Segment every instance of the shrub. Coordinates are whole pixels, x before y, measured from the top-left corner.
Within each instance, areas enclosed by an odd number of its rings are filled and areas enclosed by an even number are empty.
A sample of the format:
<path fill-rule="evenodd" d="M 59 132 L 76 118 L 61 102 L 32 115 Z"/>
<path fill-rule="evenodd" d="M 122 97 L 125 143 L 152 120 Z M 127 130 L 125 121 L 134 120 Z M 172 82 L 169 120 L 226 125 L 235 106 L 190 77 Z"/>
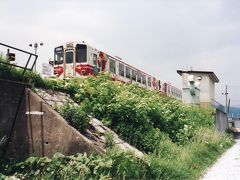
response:
<path fill-rule="evenodd" d="M 63 80 L 55 79 L 45 79 L 44 82 L 44 86 L 43 84 L 42 88 L 61 91 L 66 91 L 65 88 L 65 82 Z"/>
<path fill-rule="evenodd" d="M 11 174 L 15 173 L 15 176 L 22 179 L 113 179 L 143 179 L 146 175 L 148 166 L 146 162 L 140 159 L 137 159 L 132 153 L 128 152 L 124 152 L 116 149 L 112 149 L 103 156 L 95 155 L 78 154 L 71 156 L 65 156 L 59 153 L 55 154 L 52 159 L 45 157 L 40 158 L 36 157 L 31 157 L 22 162 L 12 166 L 14 170 Z"/>
<path fill-rule="evenodd" d="M 84 110 L 84 107 L 82 106 L 74 106 L 67 104 L 65 105 L 64 105 L 60 111 L 61 114 L 68 123 L 75 128 L 81 132 L 85 131 L 85 130 L 89 125 L 89 121 L 90 119 Z"/>
<path fill-rule="evenodd" d="M 105 144 L 107 148 L 113 148 L 115 144 L 114 139 L 114 134 L 111 132 L 107 132 L 104 134 L 105 140 Z"/>

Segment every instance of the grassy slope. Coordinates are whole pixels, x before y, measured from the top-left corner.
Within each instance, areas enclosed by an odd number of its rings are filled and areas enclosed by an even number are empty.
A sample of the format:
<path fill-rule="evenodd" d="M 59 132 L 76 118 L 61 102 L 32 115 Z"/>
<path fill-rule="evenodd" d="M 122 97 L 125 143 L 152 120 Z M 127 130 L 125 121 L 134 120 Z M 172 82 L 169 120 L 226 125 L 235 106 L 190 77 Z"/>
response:
<path fill-rule="evenodd" d="M 130 162 L 124 158 L 124 153 L 119 156 L 113 153 L 106 154 L 105 157 L 94 156 L 90 158 L 89 163 L 96 160 L 100 162 L 106 159 L 111 160 L 109 167 L 99 168 L 98 174 L 94 173 L 94 169 L 100 164 L 86 165 L 91 175 L 97 179 L 100 177 L 127 177 L 147 179 L 198 179 L 205 169 L 209 166 L 228 148 L 233 144 L 231 138 L 225 135 L 220 135 L 214 132 L 212 110 L 199 108 L 186 107 L 179 102 L 170 98 L 159 97 L 156 93 L 145 90 L 133 85 L 124 85 L 120 83 L 110 81 L 108 75 L 103 75 L 96 79 L 91 78 L 83 80 L 73 79 L 69 83 L 43 80 L 37 75 L 28 73 L 24 81 L 35 86 L 61 90 L 67 92 L 75 98 L 81 105 L 79 110 L 82 117 L 86 117 L 84 113 L 89 113 L 103 120 L 103 122 L 114 130 L 126 140 L 148 154 L 145 161 L 136 159 L 132 156 L 129 156 Z M 52 172 L 61 175 L 70 175 L 76 170 L 77 166 L 80 162 L 68 166 L 68 170 L 59 171 L 61 164 L 56 165 L 53 161 L 36 166 L 36 161 L 32 162 L 28 160 L 21 164 L 27 164 L 26 168 L 19 165 L 6 168 L 6 164 L 2 164 L 1 172 L 12 174 L 16 172 L 30 176 L 35 173 L 35 177 L 50 177 L 42 172 L 43 168 L 53 167 Z M 19 80 L 19 75 L 21 71 L 13 69 L 8 69 L 0 64 L 0 69 L 3 69 L 5 73 L 0 73 L 0 78 L 5 78 Z M 83 177 L 88 177 L 88 173 L 83 172 Z M 76 158 L 81 158 L 84 156 L 79 154 Z M 37 158 L 37 162 L 43 161 Z M 77 126 L 76 122 L 72 122 Z M 130 168 L 132 172 L 128 171 Z M 137 172 L 135 175 L 133 171 Z"/>

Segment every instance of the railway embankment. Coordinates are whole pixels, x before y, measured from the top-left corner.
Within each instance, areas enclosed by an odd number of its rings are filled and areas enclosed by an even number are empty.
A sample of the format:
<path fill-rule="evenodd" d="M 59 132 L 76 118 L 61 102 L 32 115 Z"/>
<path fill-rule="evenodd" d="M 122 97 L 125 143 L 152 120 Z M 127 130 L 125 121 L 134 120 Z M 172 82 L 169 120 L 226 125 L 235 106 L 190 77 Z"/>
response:
<path fill-rule="evenodd" d="M 85 152 L 90 153 L 96 152 L 100 153 L 102 151 L 74 128 L 67 124 L 67 122 L 43 100 L 24 84 L 15 82 L 1 80 L 0 97 L 1 106 L 0 111 L 0 125 L 1 139 L 5 137 L 7 142 L 4 150 L 6 151 L 8 155 L 24 158 L 34 155 L 51 157 L 54 153 L 59 152 L 68 155 Z"/>
<path fill-rule="evenodd" d="M 1 122 L 0 130 L 1 134 L 0 139 L 6 139 L 5 147 L 4 145 L 1 150 L 6 152 L 8 156 L 23 159 L 32 155 L 52 157 L 57 151 L 65 155 L 70 155 L 78 153 L 85 153 L 90 154 L 95 153 L 100 154 L 106 152 L 105 139 L 105 133 L 111 133 L 113 140 L 121 150 L 131 150 L 136 153 L 137 156 L 141 157 L 144 155 L 138 150 L 119 138 L 116 133 L 115 133 L 105 126 L 98 120 L 92 117 L 91 116 L 90 127 L 82 134 L 74 128 L 68 124 L 66 120 L 56 111 L 55 111 L 53 106 L 60 107 L 66 104 L 77 105 L 70 97 L 68 94 L 56 91 L 43 89 L 35 89 L 35 91 L 29 89 L 28 85 L 22 83 L 11 81 L 0 80 L 1 87 L 0 92 L 2 95 L 0 98 L 1 105 L 0 114 L 0 124 Z"/>
<path fill-rule="evenodd" d="M 100 75 L 96 78 L 74 79 L 67 81 L 44 80 L 38 75 L 29 73 L 23 81 L 29 84 L 32 90 L 25 90 L 22 102 L 26 102 L 22 107 L 22 115 L 25 123 L 20 124 L 15 123 L 14 128 L 18 127 L 17 131 L 21 132 L 24 124 L 27 129 L 26 136 L 20 135 L 21 139 L 18 144 L 24 146 L 24 137 L 26 137 L 26 144 L 31 146 L 25 152 L 35 152 L 40 156 L 49 154 L 53 158 L 43 157 L 33 157 L 34 153 L 27 159 L 21 162 L 4 161 L 0 165 L 0 174 L 13 175 L 20 178 L 59 179 L 69 178 L 96 179 L 104 178 L 155 179 L 198 179 L 204 171 L 208 167 L 227 149 L 234 143 L 228 134 L 220 134 L 214 131 L 214 109 L 184 106 L 180 101 L 167 97 L 162 97 L 156 92 L 146 90 L 134 85 L 123 84 L 119 82 L 113 82 L 107 74 Z M 72 156 L 66 156 L 58 153 L 53 155 L 53 149 L 58 148 L 67 154 L 73 150 L 72 144 L 74 144 L 74 148 L 79 148 L 78 143 L 63 142 L 62 138 L 74 140 L 78 137 L 79 130 L 83 136 L 91 141 L 93 146 L 102 149 L 101 142 L 105 137 L 106 153 L 94 154 L 76 154 Z M 108 133 L 106 126 L 116 132 L 122 139 L 143 152 L 145 157 L 140 158 L 132 153 L 122 151 L 116 148 L 115 134 Z M 55 90 L 59 90 L 75 100 L 67 106 L 67 102 L 61 102 L 63 106 L 60 111 L 61 117 L 52 107 L 58 106 L 53 93 L 36 89 L 36 87 Z M 4 90 L 14 96 L 13 90 Z M 100 122 L 87 115 L 100 119 Z M 101 137 L 94 142 L 95 137 Z M 14 144 L 10 141 L 8 147 Z M 10 139 L 15 137 L 13 132 Z M 50 104 L 51 98 L 55 101 Z M 17 76 L 11 76 L 13 80 Z M 98 129 L 97 133 L 92 129 Z M 48 149 L 49 144 L 52 148 Z M 54 133 L 54 137 L 50 138 Z"/>

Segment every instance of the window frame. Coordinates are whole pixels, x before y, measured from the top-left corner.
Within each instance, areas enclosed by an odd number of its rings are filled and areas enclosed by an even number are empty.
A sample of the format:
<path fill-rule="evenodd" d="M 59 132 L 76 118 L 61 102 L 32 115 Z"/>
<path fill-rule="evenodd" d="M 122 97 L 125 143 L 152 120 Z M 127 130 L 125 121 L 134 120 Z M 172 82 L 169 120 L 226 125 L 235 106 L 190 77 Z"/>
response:
<path fill-rule="evenodd" d="M 125 67 L 123 63 L 119 63 L 119 76 L 125 77 Z"/>
<path fill-rule="evenodd" d="M 94 53 L 92 54 L 93 60 L 93 66 L 97 66 L 97 60 L 98 58 L 96 53 Z M 96 59 L 95 60 L 95 58 L 96 58 Z"/>
<path fill-rule="evenodd" d="M 152 87 L 152 85 L 151 78 L 152 80 L 151 76 L 148 76 L 147 79 L 147 83 L 148 87 Z"/>
<path fill-rule="evenodd" d="M 144 74 L 142 74 L 142 84 L 146 85 L 146 75 Z"/>
<path fill-rule="evenodd" d="M 132 70 L 132 80 L 135 81 L 137 80 L 137 71 L 133 69 Z"/>
<path fill-rule="evenodd" d="M 116 74 L 116 60 L 110 59 L 109 60 L 109 72 Z M 114 67 L 112 66 L 114 63 Z M 112 71 L 113 70 L 115 71 Z"/>
<path fill-rule="evenodd" d="M 58 46 L 60 47 L 56 47 L 54 50 L 54 65 L 58 65 L 63 64 L 64 56 L 64 51 L 63 46 Z"/>
<path fill-rule="evenodd" d="M 88 58 L 86 57 L 88 57 L 87 46 L 88 45 L 82 44 L 77 44 L 75 50 L 76 48 L 75 52 L 76 50 L 76 56 L 75 54 L 76 58 L 76 63 L 86 63 Z M 80 53 L 80 59 L 79 56 L 79 51 L 82 50 L 83 50 L 83 48 L 79 48 L 81 47 L 85 47 L 84 48 L 85 51 L 83 52 L 85 53 L 83 57 L 82 53 Z M 83 59 L 85 58 L 85 59 L 83 62 L 82 59 Z"/>
<path fill-rule="evenodd" d="M 138 70 L 137 73 L 137 81 L 138 83 L 142 83 L 142 75 L 141 71 Z"/>
<path fill-rule="evenodd" d="M 132 69 L 128 66 L 125 66 L 125 70 L 126 74 L 125 73 L 126 77 L 126 78 L 131 79 L 131 73 Z M 129 76 L 128 77 L 128 75 L 129 75 Z"/>
<path fill-rule="evenodd" d="M 66 50 L 65 53 L 65 62 L 66 64 L 70 64 L 74 63 L 74 54 L 73 50 Z M 72 54 L 71 57 L 72 55 L 71 61 L 68 61 L 69 57 L 68 59 L 69 56 L 66 55 L 71 54 Z"/>

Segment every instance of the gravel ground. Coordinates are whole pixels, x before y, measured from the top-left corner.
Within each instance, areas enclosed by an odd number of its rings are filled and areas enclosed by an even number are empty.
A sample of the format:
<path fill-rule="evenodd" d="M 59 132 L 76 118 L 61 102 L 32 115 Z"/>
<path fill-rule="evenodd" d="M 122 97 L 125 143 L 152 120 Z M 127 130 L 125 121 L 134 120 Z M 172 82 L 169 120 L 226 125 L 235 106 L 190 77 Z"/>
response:
<path fill-rule="evenodd" d="M 219 158 L 217 162 L 211 167 L 201 179 L 202 180 L 240 180 L 240 139 L 237 139 L 235 145 L 223 154 L 221 158 Z"/>

